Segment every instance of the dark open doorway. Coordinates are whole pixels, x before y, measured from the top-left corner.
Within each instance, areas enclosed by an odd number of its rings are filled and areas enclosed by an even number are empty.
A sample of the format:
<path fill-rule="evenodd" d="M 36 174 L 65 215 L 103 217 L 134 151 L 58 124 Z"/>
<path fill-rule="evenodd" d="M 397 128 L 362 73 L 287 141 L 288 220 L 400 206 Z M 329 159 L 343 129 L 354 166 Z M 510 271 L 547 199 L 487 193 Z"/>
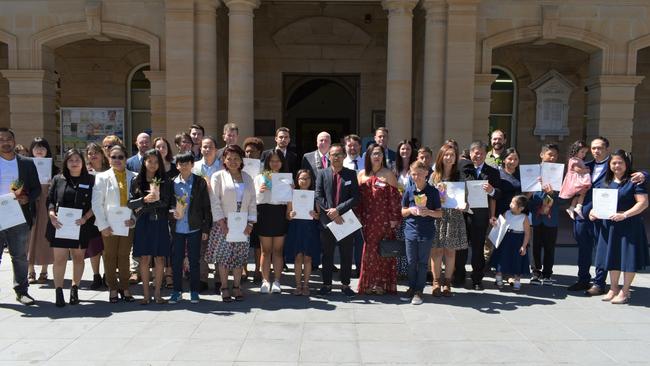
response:
<path fill-rule="evenodd" d="M 346 134 L 357 132 L 358 126 L 359 75 L 302 75 L 284 75 L 284 92 L 285 98 L 284 109 L 285 125 L 291 129 L 293 141 L 296 151 L 300 156 L 306 152 L 314 150 L 317 133 L 325 131 L 330 133 L 333 142 L 340 142 Z"/>

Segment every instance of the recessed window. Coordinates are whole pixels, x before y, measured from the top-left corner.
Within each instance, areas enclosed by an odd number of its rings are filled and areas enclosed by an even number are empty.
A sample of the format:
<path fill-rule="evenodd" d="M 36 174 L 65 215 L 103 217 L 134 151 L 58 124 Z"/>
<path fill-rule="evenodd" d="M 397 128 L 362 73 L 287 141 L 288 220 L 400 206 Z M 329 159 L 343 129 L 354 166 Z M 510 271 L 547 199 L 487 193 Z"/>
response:
<path fill-rule="evenodd" d="M 497 129 L 504 131 L 507 135 L 510 146 L 516 146 L 516 81 L 510 72 L 500 67 L 496 67 L 492 69 L 492 74 L 498 74 L 497 78 L 491 87 L 491 102 L 489 122 L 489 133 Z"/>

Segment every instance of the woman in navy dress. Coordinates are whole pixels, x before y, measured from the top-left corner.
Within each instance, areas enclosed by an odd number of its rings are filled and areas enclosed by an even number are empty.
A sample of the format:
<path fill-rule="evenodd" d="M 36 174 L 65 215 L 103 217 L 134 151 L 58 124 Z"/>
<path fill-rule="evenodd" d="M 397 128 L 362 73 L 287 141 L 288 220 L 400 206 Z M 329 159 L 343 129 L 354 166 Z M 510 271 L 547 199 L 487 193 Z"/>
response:
<path fill-rule="evenodd" d="M 521 194 L 521 187 L 519 169 L 519 152 L 514 148 L 508 148 L 505 152 L 503 162 L 503 166 L 500 170 L 499 168 L 501 189 L 501 196 L 496 203 L 496 216 L 503 214 L 510 209 L 510 205 L 512 198 L 520 194 Z"/>
<path fill-rule="evenodd" d="M 604 181 L 594 188 L 610 188 L 618 190 L 618 196 L 617 213 L 602 221 L 599 232 L 595 266 L 609 270 L 611 281 L 610 291 L 601 299 L 616 304 L 624 304 L 629 302 L 630 296 L 630 287 L 637 271 L 641 270 L 646 266 L 648 259 L 648 242 L 641 213 L 648 207 L 648 196 L 645 183 L 635 184 L 630 179 L 633 172 L 630 161 L 625 151 L 619 150 L 611 155 L 609 166 Z M 623 288 L 619 287 L 619 279 L 623 271 Z M 597 220 L 592 209 L 589 216 L 592 221 Z"/>
<path fill-rule="evenodd" d="M 133 211 L 137 217 L 134 236 L 133 257 L 140 257 L 140 270 L 142 279 L 144 299 L 140 303 L 144 305 L 150 303 L 149 280 L 149 269 L 151 258 L 154 257 L 155 271 L 154 295 L 156 303 L 164 303 L 161 293 L 165 257 L 170 256 L 170 236 L 168 218 L 168 212 L 171 202 L 172 186 L 166 175 L 161 154 L 158 150 L 152 149 L 145 152 L 139 174 L 133 180 L 130 189 L 130 198 L 127 206 Z"/>

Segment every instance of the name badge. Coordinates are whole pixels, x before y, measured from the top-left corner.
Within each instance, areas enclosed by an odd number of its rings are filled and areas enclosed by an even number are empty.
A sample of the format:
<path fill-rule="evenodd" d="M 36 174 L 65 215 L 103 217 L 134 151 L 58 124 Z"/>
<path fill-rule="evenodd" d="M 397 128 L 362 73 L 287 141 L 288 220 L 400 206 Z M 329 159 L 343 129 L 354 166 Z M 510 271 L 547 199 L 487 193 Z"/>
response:
<path fill-rule="evenodd" d="M 351 185 L 351 181 L 345 181 L 344 186 L 346 186 Z"/>
<path fill-rule="evenodd" d="M 89 185 L 85 184 L 79 184 L 78 186 L 79 188 L 88 189 L 90 188 Z"/>
<path fill-rule="evenodd" d="M 378 180 L 375 184 L 376 187 L 382 188 L 386 186 L 386 183 L 379 181 Z"/>

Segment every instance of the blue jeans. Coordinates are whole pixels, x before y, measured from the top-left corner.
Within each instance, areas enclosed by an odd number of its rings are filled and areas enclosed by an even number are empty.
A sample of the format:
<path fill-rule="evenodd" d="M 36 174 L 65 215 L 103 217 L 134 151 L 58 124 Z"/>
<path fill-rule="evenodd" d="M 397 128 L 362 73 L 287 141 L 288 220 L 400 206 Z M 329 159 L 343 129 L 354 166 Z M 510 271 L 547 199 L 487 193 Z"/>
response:
<path fill-rule="evenodd" d="M 185 246 L 187 243 L 190 274 L 190 291 L 195 292 L 199 291 L 200 284 L 199 279 L 200 273 L 199 264 L 199 260 L 201 245 L 201 230 L 189 234 L 173 233 L 172 244 L 172 267 L 174 287 L 174 291 L 182 292 L 182 288 L 183 280 L 182 276 L 183 270 L 183 263 L 185 255 Z"/>
<path fill-rule="evenodd" d="M 596 240 L 595 232 L 596 232 L 595 224 L 588 220 L 583 220 L 577 217 L 574 223 L 574 236 L 578 245 L 578 282 L 587 283 L 591 281 L 590 270 L 592 262 L 592 255 Z M 604 290 L 607 273 L 605 269 L 601 268 L 596 268 L 593 280 L 594 285 L 598 286 Z"/>
<path fill-rule="evenodd" d="M 421 292 L 423 291 L 426 283 L 427 267 L 433 242 L 433 240 L 412 240 L 406 239 L 406 254 L 408 265 L 408 278 L 409 288 Z"/>
<path fill-rule="evenodd" d="M 17 295 L 27 294 L 28 288 L 28 281 L 27 276 L 28 272 L 27 249 L 27 242 L 29 234 L 29 228 L 27 224 L 23 224 L 0 231 L 0 244 L 6 243 L 11 257 L 13 273 L 13 288 Z M 0 260 L 4 251 L 0 250 Z"/>

